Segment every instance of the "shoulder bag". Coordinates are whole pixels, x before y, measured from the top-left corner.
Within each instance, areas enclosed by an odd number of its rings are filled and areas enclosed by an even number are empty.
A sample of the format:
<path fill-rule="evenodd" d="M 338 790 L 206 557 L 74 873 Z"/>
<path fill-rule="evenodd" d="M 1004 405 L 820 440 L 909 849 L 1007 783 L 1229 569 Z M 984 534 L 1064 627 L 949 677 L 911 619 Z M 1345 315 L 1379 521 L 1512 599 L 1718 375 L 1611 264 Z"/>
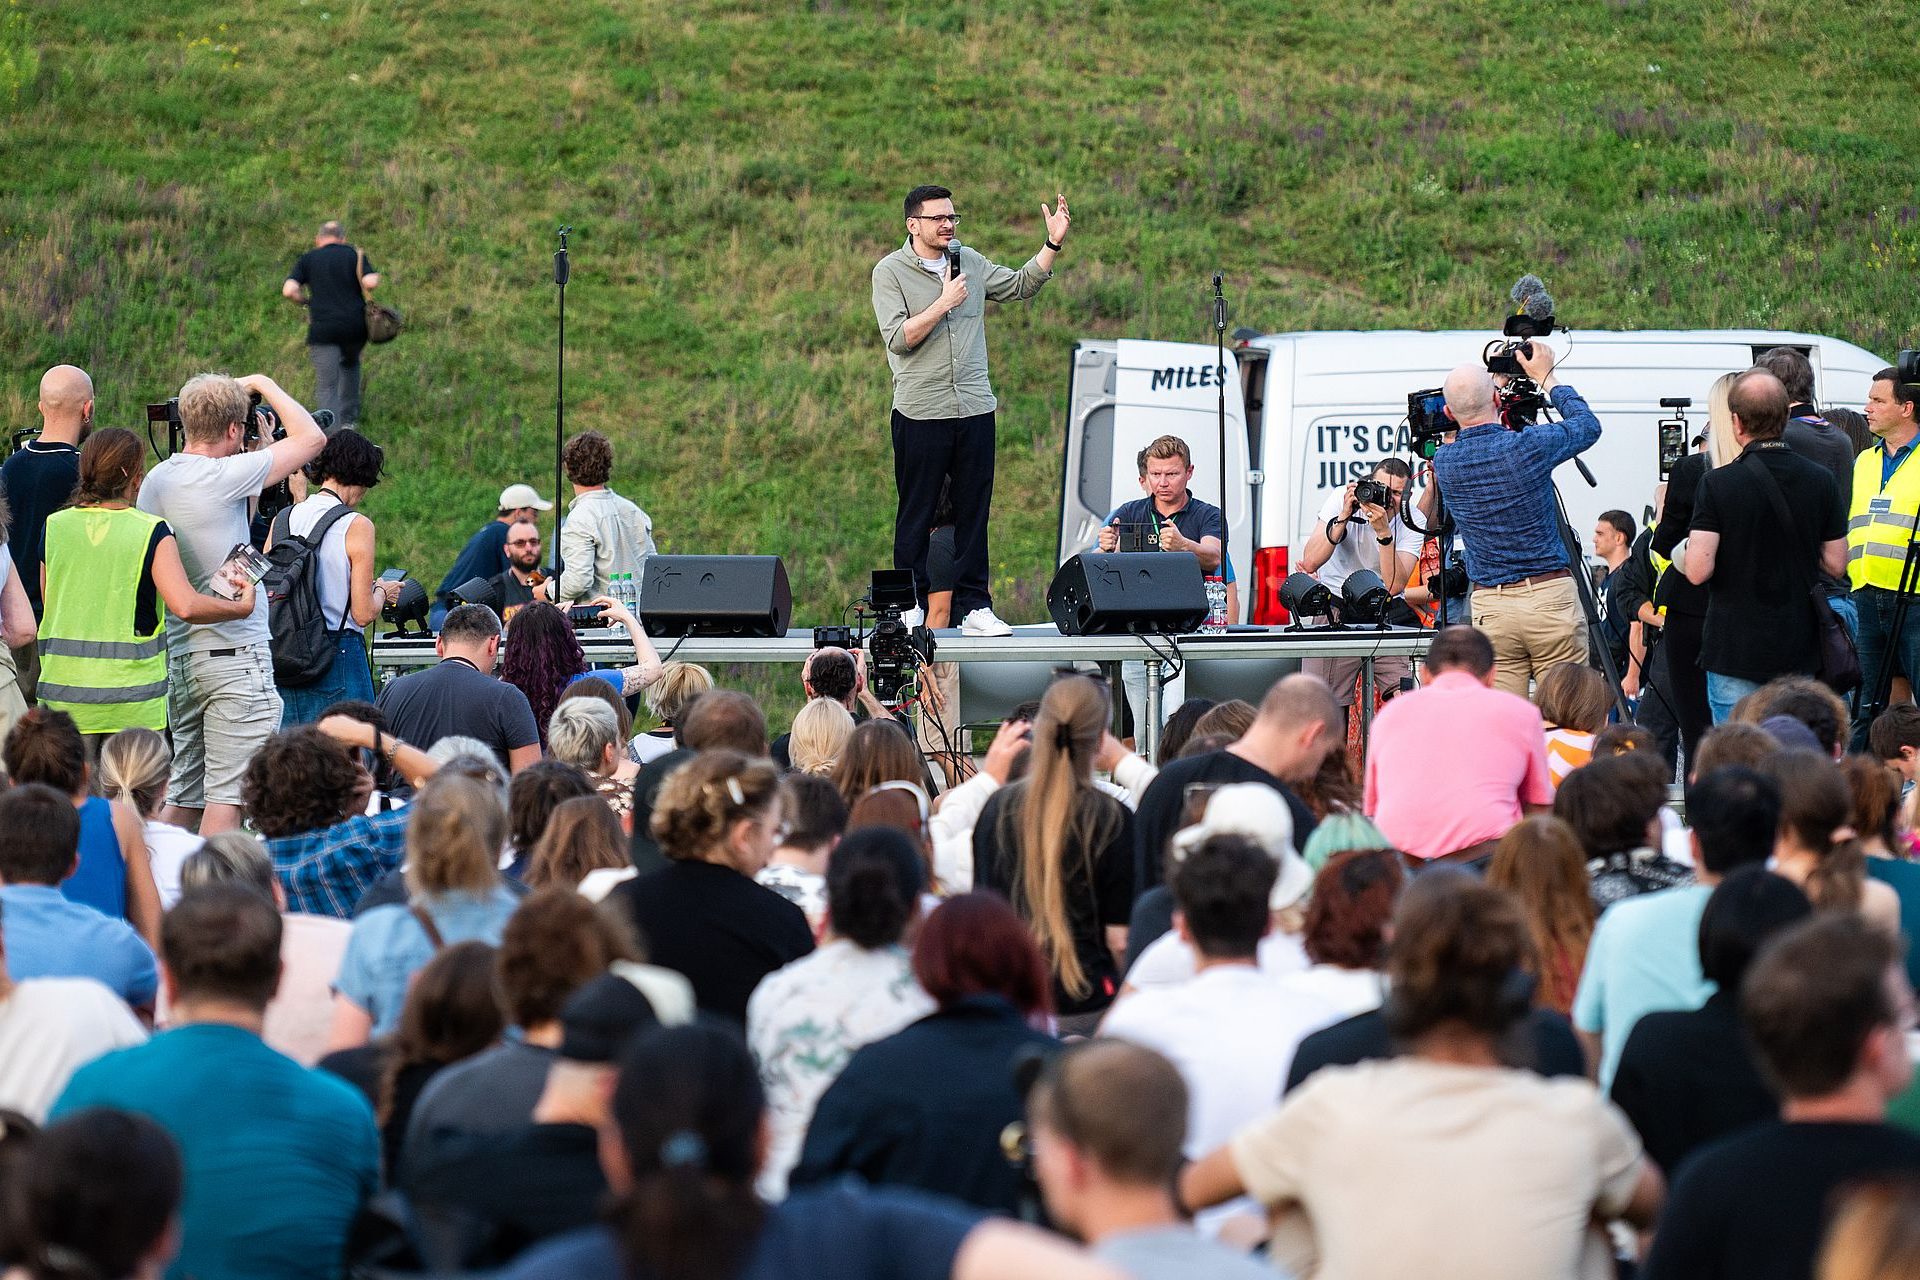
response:
<path fill-rule="evenodd" d="M 1816 676 L 1838 694 L 1846 696 L 1863 682 L 1863 674 L 1854 640 L 1844 624 L 1831 608 L 1816 572 L 1809 575 L 1807 589 L 1815 623 L 1817 655 Z M 1764 462 L 1755 454 L 1750 456 L 1778 520 L 1783 528 L 1798 532 L 1779 485 Z"/>
<path fill-rule="evenodd" d="M 368 341 L 375 344 L 390 342 L 404 329 L 404 321 L 402 315 L 397 309 L 375 301 L 362 288 Z M 358 287 L 365 274 L 363 253 L 356 247 L 356 284 Z"/>

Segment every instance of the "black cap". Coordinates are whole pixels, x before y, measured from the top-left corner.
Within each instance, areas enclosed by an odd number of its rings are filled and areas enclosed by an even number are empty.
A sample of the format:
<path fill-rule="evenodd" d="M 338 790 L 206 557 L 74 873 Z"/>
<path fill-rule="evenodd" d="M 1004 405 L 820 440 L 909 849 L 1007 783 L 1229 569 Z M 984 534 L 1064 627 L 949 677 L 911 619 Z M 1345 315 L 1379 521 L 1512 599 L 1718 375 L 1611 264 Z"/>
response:
<path fill-rule="evenodd" d="M 560 1058 L 578 1062 L 612 1065 L 637 1032 L 660 1025 L 652 1004 L 631 981 L 608 972 L 589 981 L 570 996 L 561 1009 L 562 1039 L 557 1051 Z"/>

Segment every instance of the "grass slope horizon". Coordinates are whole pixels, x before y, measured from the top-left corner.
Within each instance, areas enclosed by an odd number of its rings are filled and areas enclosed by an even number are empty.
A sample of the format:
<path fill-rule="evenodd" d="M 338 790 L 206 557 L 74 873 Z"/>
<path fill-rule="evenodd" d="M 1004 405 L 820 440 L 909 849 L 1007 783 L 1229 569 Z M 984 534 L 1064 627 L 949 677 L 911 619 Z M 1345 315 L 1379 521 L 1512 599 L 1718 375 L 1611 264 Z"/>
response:
<path fill-rule="evenodd" d="M 1080 336 L 1209 339 L 1208 278 L 1225 270 L 1237 325 L 1279 329 L 1491 327 L 1520 271 L 1542 273 L 1576 327 L 1780 327 L 1828 333 L 1885 353 L 1907 343 L 1920 243 L 1900 6 L 1877 1 L 1813 10 L 1772 0 L 1703 7 L 1664 0 L 1258 4 L 983 2 L 933 12 L 852 0 L 806 4 L 558 0 L 543 6 L 356 0 L 3 0 L 0 29 L 0 422 L 31 426 L 39 371 L 66 360 L 94 373 L 100 425 L 132 426 L 195 369 L 263 370 L 308 399 L 302 316 L 277 293 L 320 219 L 339 216 L 381 269 L 409 332 L 367 355 L 366 432 L 386 445 L 390 471 L 364 507 L 379 525 L 380 558 L 433 584 L 507 482 L 552 486 L 555 227 L 574 227 L 567 321 L 567 424 L 616 441 L 616 486 L 651 513 L 664 551 L 785 555 L 801 625 L 832 621 L 890 554 L 889 374 L 867 301 L 870 265 L 901 241 L 900 194 L 924 179 L 956 188 L 968 243 L 1012 265 L 1040 246 L 1040 204 L 1065 190 L 1076 220 L 1057 278 L 1032 302 L 996 308 L 988 328 L 1001 419 L 991 585 L 1011 621 L 1042 619 L 1054 545 L 1068 350 Z"/>

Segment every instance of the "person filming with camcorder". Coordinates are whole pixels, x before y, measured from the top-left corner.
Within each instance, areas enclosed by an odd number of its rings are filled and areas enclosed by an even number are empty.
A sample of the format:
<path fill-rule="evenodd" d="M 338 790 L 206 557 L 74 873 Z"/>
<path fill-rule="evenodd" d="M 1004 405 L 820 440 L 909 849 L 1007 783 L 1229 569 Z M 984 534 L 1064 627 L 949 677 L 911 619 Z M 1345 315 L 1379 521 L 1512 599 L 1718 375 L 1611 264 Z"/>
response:
<path fill-rule="evenodd" d="M 1471 624 L 1489 637 L 1495 651 L 1495 687 L 1526 697 L 1533 677 L 1558 662 L 1586 663 L 1588 656 L 1588 624 L 1576 585 L 1552 477 L 1555 468 L 1593 446 L 1602 428 L 1580 394 L 1554 377 L 1555 352 L 1538 338 L 1520 343 L 1482 364 L 1461 365 L 1449 374 L 1443 387 L 1445 418 L 1453 425 L 1433 454 L 1433 469 L 1445 508 L 1463 538 L 1465 563 L 1472 583 Z M 1560 419 L 1528 423 L 1509 406 L 1528 383 Z M 1490 366 L 1517 370 L 1503 387 Z"/>

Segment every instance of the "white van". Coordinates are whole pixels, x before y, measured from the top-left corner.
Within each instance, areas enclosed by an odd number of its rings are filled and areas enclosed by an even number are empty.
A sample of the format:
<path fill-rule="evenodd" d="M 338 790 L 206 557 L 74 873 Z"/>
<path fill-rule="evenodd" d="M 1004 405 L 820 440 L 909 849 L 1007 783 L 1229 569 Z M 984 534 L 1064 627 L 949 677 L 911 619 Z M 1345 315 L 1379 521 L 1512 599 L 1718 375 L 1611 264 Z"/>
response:
<path fill-rule="evenodd" d="M 1416 462 L 1405 418 L 1408 393 L 1440 386 L 1450 368 L 1478 360 L 1492 332 L 1331 331 L 1264 335 L 1226 349 L 1225 442 L 1229 549 L 1239 587 L 1240 622 L 1284 623 L 1278 592 L 1328 494 L 1392 455 Z M 1629 331 L 1582 330 L 1556 334 L 1548 341 L 1561 355 L 1556 376 L 1584 396 L 1604 427 L 1600 441 L 1582 457 L 1599 484 L 1590 488 L 1571 463 L 1555 474 L 1574 528 L 1584 543 L 1600 512 L 1619 507 L 1640 518 L 1658 484 L 1657 421 L 1672 414 L 1658 404 L 1663 397 L 1690 397 L 1690 434 L 1705 431 L 1708 387 L 1723 373 L 1746 368 L 1772 347 L 1793 346 L 1809 356 L 1822 406 L 1860 408 L 1884 359 L 1849 343 L 1819 335 L 1757 330 Z M 1136 453 L 1160 434 L 1187 440 L 1196 462 L 1192 490 L 1206 502 L 1220 501 L 1220 370 L 1212 344 L 1123 340 L 1082 340 L 1072 351 L 1058 554 L 1060 562 L 1092 546 L 1101 522 L 1118 504 L 1140 496 Z"/>

